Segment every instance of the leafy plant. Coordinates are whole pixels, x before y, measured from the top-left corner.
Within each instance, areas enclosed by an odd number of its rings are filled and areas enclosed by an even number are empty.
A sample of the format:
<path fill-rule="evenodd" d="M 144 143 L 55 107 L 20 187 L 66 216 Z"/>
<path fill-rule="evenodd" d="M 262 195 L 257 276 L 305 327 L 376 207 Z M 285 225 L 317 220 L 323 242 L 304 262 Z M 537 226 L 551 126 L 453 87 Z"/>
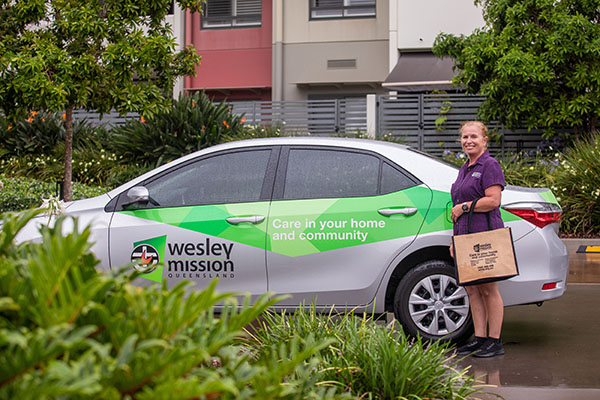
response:
<path fill-rule="evenodd" d="M 42 200 L 56 194 L 56 183 L 50 182 L 44 182 L 30 178 L 18 177 L 9 177 L 0 173 L 0 180 L 2 184 L 0 188 L 0 213 L 10 211 L 19 211 L 39 206 L 42 202 Z M 107 188 L 87 186 L 79 183 L 74 183 L 73 190 L 73 195 L 74 199 L 80 199 L 94 197 L 106 192 Z"/>
<path fill-rule="evenodd" d="M 565 232 L 588 236 L 589 235 L 595 236 L 600 234 L 600 135 L 597 131 L 588 140 L 575 142 L 557 161 L 561 164 L 553 173 L 548 175 L 549 186 L 555 194 L 563 209 L 561 228 Z"/>
<path fill-rule="evenodd" d="M 47 154 L 64 161 L 64 146 L 65 130 L 60 113 L 30 112 L 28 118 L 11 124 L 5 117 L 0 116 L 0 158 L 19 157 L 26 155 L 36 155 Z M 73 128 L 73 146 L 74 150 L 93 149 L 99 149 L 106 145 L 109 139 L 107 131 L 102 127 L 94 127 L 85 120 L 75 120 Z"/>
<path fill-rule="evenodd" d="M 523 126 L 530 128 L 543 128 L 549 134 L 559 127 L 569 127 L 575 132 L 591 133 L 596 129 L 597 111 L 600 101 L 600 88 L 597 84 L 599 53 L 600 46 L 597 39 L 600 34 L 600 26 L 598 22 L 598 2 L 575 0 L 557 1 L 517 0 L 475 0 L 476 5 L 481 6 L 486 26 L 465 37 L 442 33 L 435 40 L 433 51 L 436 55 L 452 57 L 457 68 L 457 74 L 453 82 L 464 87 L 468 94 L 482 94 L 487 97 L 477 113 L 484 121 L 498 121 L 509 128 Z"/>
<path fill-rule="evenodd" d="M 16 120 L 31 110 L 64 111 L 65 142 L 64 163 L 65 199 L 71 200 L 71 173 L 73 126 L 73 110 L 77 108 L 107 112 L 114 108 L 120 112 L 135 111 L 148 115 L 168 106 L 176 77 L 193 74 L 200 59 L 192 45 L 176 52 L 171 27 L 163 22 L 169 10 L 169 0 L 155 0 L 137 3 L 123 2 L 102 2 L 51 0 L 36 0 L 27 3 L 15 2 L 3 3 L 0 22 L 0 106 L 4 112 Z M 177 0 L 178 5 L 193 12 L 201 10 L 204 0 Z"/>
<path fill-rule="evenodd" d="M 94 267 L 98 262 L 89 251 L 89 228 L 79 228 L 76 219 L 70 232 L 65 234 L 66 219 L 58 217 L 51 226 L 41 227 L 42 243 L 15 243 L 16 234 L 42 211 L 31 210 L 19 215 L 4 214 L 0 234 L 0 398 L 37 399 L 41 398 L 170 399 L 220 398 L 225 399 L 285 398 L 290 399 L 333 399 L 345 397 L 328 388 L 317 386 L 312 369 L 315 362 L 312 357 L 328 344 L 310 340 L 293 340 L 258 359 L 250 356 L 239 343 L 244 328 L 278 300 L 263 294 L 251 305 L 247 296 L 241 304 L 230 294 L 217 294 L 215 280 L 203 291 L 189 291 L 185 282 L 168 290 L 165 283 L 160 287 L 134 287 L 129 283 L 138 276 L 124 271 L 108 274 L 99 273 Z M 217 319 L 214 315 L 214 306 L 221 303 L 225 306 Z"/>
<path fill-rule="evenodd" d="M 365 315 L 361 317 L 350 314 L 340 316 L 333 313 L 319 315 L 314 306 L 307 311 L 298 311 L 293 314 L 281 314 L 267 313 L 253 333 L 254 341 L 249 343 L 258 354 L 295 338 L 316 338 L 322 341 L 330 338 L 330 344 L 320 351 L 321 363 L 316 367 L 323 380 L 323 384 L 331 385 L 360 398 L 382 399 L 395 398 L 433 398 L 444 399 L 465 398 L 481 390 L 476 385 L 474 379 L 468 375 L 467 370 L 456 370 L 457 361 L 449 352 L 450 344 L 423 342 L 420 338 L 412 339 L 403 334 L 400 324 L 384 325 Z"/>
<path fill-rule="evenodd" d="M 230 134 L 225 134 L 222 139 L 223 142 L 227 142 L 239 140 L 261 138 L 279 137 L 284 136 L 281 125 L 277 124 L 271 125 L 244 125 L 241 129 L 234 133 Z"/>
<path fill-rule="evenodd" d="M 181 95 L 178 100 L 174 101 L 171 108 L 142 121 L 133 121 L 114 129 L 111 141 L 111 146 L 125 161 L 157 166 L 182 156 L 222 142 L 227 137 L 235 137 L 241 133 L 242 129 L 243 118 L 232 113 L 226 103 L 214 104 L 204 92 L 191 95 Z"/>

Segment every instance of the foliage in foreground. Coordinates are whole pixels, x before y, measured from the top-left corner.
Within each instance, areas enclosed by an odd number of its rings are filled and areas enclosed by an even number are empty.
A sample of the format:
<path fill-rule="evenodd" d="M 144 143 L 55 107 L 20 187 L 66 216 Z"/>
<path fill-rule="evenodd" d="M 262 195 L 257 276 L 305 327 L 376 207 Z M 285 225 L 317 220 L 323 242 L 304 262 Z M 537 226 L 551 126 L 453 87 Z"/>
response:
<path fill-rule="evenodd" d="M 122 272 L 109 275 L 96 272 L 97 259 L 89 253 L 89 229 L 78 231 L 76 220 L 73 233 L 63 235 L 62 230 L 67 221 L 59 218 L 53 228 L 42 228 L 42 243 L 15 244 L 13 239 L 26 222 L 36 215 L 38 211 L 28 211 L 19 216 L 4 215 L 0 239 L 0 398 L 29 399 L 166 399 L 218 398 L 223 399 L 278 398 L 295 399 L 328 399 L 341 398 L 330 389 L 316 386 L 313 355 L 322 350 L 327 343 L 317 342 L 309 337 L 291 340 L 258 358 L 250 357 L 238 343 L 245 327 L 277 300 L 262 296 L 250 307 L 247 297 L 238 309 L 232 296 L 215 292 L 216 280 L 206 290 L 186 293 L 185 284 L 180 284 L 171 289 L 134 287 L 129 283 L 136 277 Z M 213 306 L 223 302 L 227 305 L 218 319 L 213 314 Z"/>
<path fill-rule="evenodd" d="M 313 335 L 319 340 L 334 339 L 328 346 L 320 350 L 320 361 L 317 367 L 325 382 L 335 385 L 357 397 L 373 399 L 390 399 L 394 398 L 411 399 L 450 399 L 465 398 L 481 390 L 466 369 L 461 370 L 457 369 L 457 359 L 449 352 L 451 344 L 438 342 L 424 342 L 420 338 L 411 339 L 406 336 L 398 323 L 383 325 L 366 316 L 360 317 L 349 313 L 343 316 L 317 313 L 314 307 L 306 311 L 299 311 L 293 314 L 282 314 L 266 313 L 253 332 L 253 339 L 250 343 L 259 355 L 266 349 L 281 346 L 288 341 Z"/>

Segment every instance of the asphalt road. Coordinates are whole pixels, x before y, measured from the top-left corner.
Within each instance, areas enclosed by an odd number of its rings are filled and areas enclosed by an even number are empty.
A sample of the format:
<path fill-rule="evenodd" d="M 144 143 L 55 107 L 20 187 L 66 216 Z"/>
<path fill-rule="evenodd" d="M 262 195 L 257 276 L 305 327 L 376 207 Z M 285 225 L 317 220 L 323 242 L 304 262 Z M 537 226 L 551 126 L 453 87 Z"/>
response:
<path fill-rule="evenodd" d="M 498 394 L 508 400 L 535 399 L 600 399 L 600 318 L 597 313 L 600 308 L 600 254 L 578 254 L 573 247 L 570 252 L 570 273 L 566 292 L 561 298 L 547 302 L 540 308 L 534 305 L 511 307 L 506 308 L 502 337 L 505 348 L 505 355 L 488 359 L 481 359 L 469 357 L 461 362 L 462 367 L 470 366 L 474 376 L 479 377 L 480 383 L 492 385 L 486 391 Z M 478 395 L 478 398 L 489 399 L 498 397 Z"/>

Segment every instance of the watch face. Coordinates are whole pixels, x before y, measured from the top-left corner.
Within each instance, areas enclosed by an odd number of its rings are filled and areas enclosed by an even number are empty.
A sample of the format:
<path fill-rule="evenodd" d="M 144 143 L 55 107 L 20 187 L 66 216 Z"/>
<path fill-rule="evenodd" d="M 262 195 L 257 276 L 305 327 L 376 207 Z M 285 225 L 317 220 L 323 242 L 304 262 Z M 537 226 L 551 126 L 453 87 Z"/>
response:
<path fill-rule="evenodd" d="M 466 203 L 465 202 L 462 206 L 463 211 L 468 211 L 468 207 Z"/>

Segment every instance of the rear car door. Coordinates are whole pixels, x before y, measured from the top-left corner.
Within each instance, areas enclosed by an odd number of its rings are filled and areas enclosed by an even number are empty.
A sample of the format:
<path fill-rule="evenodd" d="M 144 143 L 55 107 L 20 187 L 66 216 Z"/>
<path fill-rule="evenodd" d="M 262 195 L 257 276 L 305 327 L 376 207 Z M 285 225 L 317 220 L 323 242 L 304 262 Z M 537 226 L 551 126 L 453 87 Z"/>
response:
<path fill-rule="evenodd" d="M 201 289 L 218 277 L 219 281 L 218 288 L 222 291 L 239 291 L 257 294 L 265 292 L 267 287 L 265 262 L 266 218 L 268 214 L 278 149 L 261 147 L 210 154 L 174 167 L 142 182 L 151 197 L 147 204 L 128 204 L 126 193 L 120 195 L 111 221 L 109 235 L 111 268 L 120 267 L 131 262 L 143 264 L 156 263 L 156 269 L 141 276 L 146 283 L 167 281 L 170 285 L 183 281 L 195 282 L 194 288 Z"/>
<path fill-rule="evenodd" d="M 291 296 L 280 304 L 298 305 L 302 301 L 315 302 L 320 305 L 363 305 L 372 301 L 385 270 L 393 259 L 414 240 L 422 225 L 431 202 L 431 191 L 402 169 L 375 153 L 345 148 L 292 146 L 283 150 L 268 222 L 267 265 L 270 291 Z"/>

